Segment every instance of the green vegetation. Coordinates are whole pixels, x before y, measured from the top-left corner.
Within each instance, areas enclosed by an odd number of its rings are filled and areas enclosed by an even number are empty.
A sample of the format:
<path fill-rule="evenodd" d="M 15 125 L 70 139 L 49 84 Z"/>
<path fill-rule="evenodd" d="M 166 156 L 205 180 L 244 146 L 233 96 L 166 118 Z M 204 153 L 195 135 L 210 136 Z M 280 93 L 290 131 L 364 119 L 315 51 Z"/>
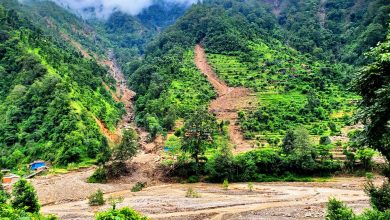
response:
<path fill-rule="evenodd" d="M 390 218 L 390 212 L 389 210 L 382 212 L 374 209 L 374 210 L 369 209 L 365 210 L 362 214 L 358 215 L 354 214 L 353 211 L 344 204 L 342 202 L 338 201 L 335 199 L 330 199 L 329 203 L 327 205 L 327 209 L 326 220 L 385 220 Z"/>
<path fill-rule="evenodd" d="M 88 179 L 88 183 L 106 183 L 110 179 L 118 178 L 125 174 L 129 172 L 126 162 L 132 159 L 137 153 L 139 149 L 138 137 L 136 131 L 132 129 L 128 129 L 123 131 L 122 141 L 112 149 L 108 149 L 98 155 L 98 159 L 97 161 L 100 166 Z"/>
<path fill-rule="evenodd" d="M 209 59 L 217 74 L 232 86 L 242 86 L 251 88 L 257 92 L 259 106 L 252 110 L 240 113 L 240 122 L 247 139 L 256 138 L 260 141 L 266 141 L 270 138 L 274 138 L 284 134 L 288 130 L 301 125 L 306 127 L 312 135 L 334 135 L 338 133 L 340 128 L 351 123 L 351 116 L 354 108 L 351 104 L 357 100 L 357 96 L 345 90 L 345 85 L 342 84 L 346 76 L 341 74 L 345 67 L 317 61 L 296 51 L 291 48 L 283 46 L 279 41 L 272 42 L 268 45 L 260 40 L 249 45 L 250 51 L 238 55 L 209 54 Z"/>
<path fill-rule="evenodd" d="M 132 209 L 128 208 L 121 208 L 123 209 L 115 210 L 117 209 L 112 209 L 105 212 L 102 212 L 97 214 L 95 219 L 98 220 L 113 220 L 111 219 L 120 220 L 145 220 L 149 219 L 147 217 L 143 216 Z"/>
<path fill-rule="evenodd" d="M 199 198 L 201 197 L 199 193 L 192 188 L 188 188 L 187 192 L 186 193 L 186 197 L 189 198 Z"/>
<path fill-rule="evenodd" d="M 185 117 L 199 107 L 207 105 L 209 100 L 215 97 L 215 93 L 207 81 L 196 68 L 193 62 L 193 52 L 188 50 L 184 50 L 179 47 L 174 47 L 171 51 L 160 59 L 151 64 L 146 63 L 135 72 L 133 76 L 133 86 L 139 94 L 136 103 L 136 107 L 137 115 L 136 119 L 137 123 L 146 127 L 150 131 L 152 138 L 158 133 L 172 129 L 176 119 Z M 148 74 L 151 73 L 155 73 L 149 79 Z M 171 71 L 175 72 L 173 75 Z M 144 81 L 151 80 L 148 82 Z"/>
<path fill-rule="evenodd" d="M 142 189 L 146 187 L 146 183 L 144 182 L 138 182 L 132 187 L 131 192 L 138 192 L 142 190 Z"/>
<path fill-rule="evenodd" d="M 220 146 L 214 150 L 210 148 L 206 151 L 204 157 L 196 163 L 195 159 L 184 152 L 179 152 L 178 160 L 174 165 L 174 170 L 170 169 L 169 175 L 184 178 L 193 183 L 193 179 L 199 180 L 199 176 L 204 176 L 208 181 L 221 183 L 225 180 L 236 182 L 241 182 L 254 181 L 258 182 L 277 181 L 313 181 L 309 176 L 327 176 L 342 169 L 343 163 L 332 159 L 329 152 L 331 148 L 327 148 L 314 145 L 310 139 L 308 131 L 303 128 L 299 128 L 293 131 L 288 132 L 284 139 L 283 144 L 272 147 L 268 147 L 258 148 L 251 151 L 233 156 L 230 148 L 225 142 L 220 142 Z M 183 137 L 179 138 L 184 146 Z M 166 164 L 170 167 L 170 163 Z"/>
<path fill-rule="evenodd" d="M 123 112 L 123 105 L 115 102 L 108 91 L 103 87 L 102 82 L 110 80 L 107 71 L 92 61 L 83 59 L 79 53 L 66 44 L 44 36 L 41 31 L 14 11 L 8 11 L 0 6 L 1 31 L 0 47 L 3 49 L 0 55 L 0 114 L 4 116 L 0 120 L 0 147 L 4 150 L 0 151 L 0 167 L 25 169 L 21 165 L 39 159 L 50 161 L 57 165 L 65 166 L 70 163 L 78 163 L 95 159 L 99 153 L 105 151 L 108 147 L 107 139 L 100 133 L 96 120 L 101 120 L 109 129 L 114 129 Z"/>
<path fill-rule="evenodd" d="M 383 212 L 387 210 L 389 210 L 390 212 L 390 183 L 385 181 L 381 187 L 375 187 L 375 186 L 372 181 L 369 181 L 365 188 L 366 193 L 370 196 L 370 201 L 372 206 L 377 210 Z"/>
<path fill-rule="evenodd" d="M 207 83 L 203 86 L 198 83 L 203 81 L 187 79 L 186 91 L 190 91 L 189 96 L 176 88 L 179 99 L 174 103 L 169 95 L 175 80 L 190 76 L 198 71 L 180 71 L 183 64 L 188 62 L 188 56 L 184 55 L 188 50 L 193 50 L 194 43 L 202 43 L 208 52 L 210 61 L 220 77 L 232 86 L 244 86 L 257 90 L 260 104 L 255 110 L 243 113 L 240 121 L 245 131 L 245 136 L 249 139 L 257 137 L 262 141 L 283 135 L 288 130 L 302 124 L 314 135 L 323 135 L 338 134 L 343 126 L 351 123 L 350 119 L 354 109 L 353 104 L 360 98 L 346 90 L 347 84 L 353 76 L 354 67 L 350 64 L 362 63 L 364 59 L 360 59 L 362 52 L 375 45 L 377 41 L 383 39 L 387 29 L 378 29 L 385 26 L 388 9 L 384 1 L 378 0 L 371 3 L 355 4 L 352 0 L 345 4 L 333 1 L 321 6 L 318 1 L 286 1 L 278 15 L 272 14 L 272 6 L 260 1 L 210 0 L 192 6 L 174 25 L 170 27 L 148 46 L 145 59 L 130 77 L 131 83 L 138 94 L 137 101 L 137 122 L 152 131 L 171 130 L 173 120 L 182 117 L 197 105 L 207 103 L 213 96 L 203 96 L 200 102 L 191 98 L 203 94 L 211 94 L 203 90 Z M 376 31 L 346 33 L 351 28 L 358 30 L 366 28 L 369 23 Z M 326 14 L 323 23 L 317 14 L 319 7 L 325 7 Z M 335 20 L 334 14 L 351 18 L 347 21 Z M 380 8 L 380 13 L 376 14 L 370 11 L 374 8 Z M 343 57 L 347 50 L 349 58 Z M 177 106 L 178 100 L 183 105 Z M 302 26 L 296 23 L 307 24 Z M 304 21 L 299 17 L 304 16 Z"/>
<path fill-rule="evenodd" d="M 12 195 L 12 199 L 11 203 L 13 208 L 18 209 L 24 210 L 27 212 L 34 213 L 38 213 L 40 209 L 40 205 L 35 190 L 31 184 L 24 179 L 20 179 L 13 187 Z"/>
<path fill-rule="evenodd" d="M 228 179 L 225 179 L 223 182 L 223 188 L 224 190 L 228 190 L 229 186 L 229 182 Z"/>
<path fill-rule="evenodd" d="M 389 143 L 389 111 L 390 109 L 388 104 L 389 94 L 388 84 L 390 83 L 388 75 L 389 71 L 390 55 L 390 33 L 386 41 L 375 48 L 368 54 L 373 61 L 362 69 L 357 80 L 355 82 L 355 90 L 363 97 L 360 103 L 357 118 L 363 121 L 366 128 L 362 131 L 353 135 L 358 139 L 352 143 L 361 147 L 356 155 L 366 167 L 370 165 L 366 160 L 372 157 L 374 152 L 368 148 L 363 148 L 367 146 L 372 147 L 380 152 L 388 159 L 390 158 L 389 154 L 390 150 Z M 370 178 L 365 187 L 365 191 L 370 198 L 370 202 L 373 208 L 372 210 L 366 210 L 362 215 L 355 215 L 350 208 L 346 207 L 343 203 L 333 199 L 329 201 L 327 219 L 331 220 L 342 219 L 340 220 L 379 219 L 390 219 L 390 191 L 389 174 L 387 170 L 386 174 L 387 180 L 379 187 L 375 186 Z M 387 167 L 389 165 L 387 160 Z"/>
<path fill-rule="evenodd" d="M 200 156 L 203 156 L 207 149 L 211 147 L 214 142 L 213 140 L 213 136 L 216 132 L 215 124 L 216 126 L 216 119 L 208 113 L 206 109 L 200 109 L 191 114 L 191 117 L 186 120 L 183 131 L 183 140 L 182 151 L 185 152 L 190 153 L 191 157 L 194 159 L 198 169 L 200 162 Z"/>
<path fill-rule="evenodd" d="M 387 40 L 372 50 L 368 55 L 373 62 L 362 69 L 357 79 L 354 83 L 354 87 L 358 94 L 362 96 L 362 100 L 359 104 L 359 110 L 357 115 L 357 119 L 363 121 L 366 127 L 360 134 L 361 140 L 359 144 L 363 146 L 368 146 L 378 150 L 389 160 L 390 158 L 390 129 L 389 125 L 390 115 L 390 106 L 388 101 L 390 97 L 390 92 L 389 85 L 390 81 L 388 74 L 390 70 L 389 66 L 390 62 L 390 35 L 388 35 Z"/>
<path fill-rule="evenodd" d="M 105 204 L 105 200 L 103 196 L 104 195 L 102 191 L 99 189 L 88 198 L 89 202 L 89 205 L 92 206 L 101 206 Z"/>
<path fill-rule="evenodd" d="M 250 182 L 246 185 L 248 186 L 248 190 L 251 192 L 253 192 L 254 186 L 255 185 L 251 182 Z"/>
<path fill-rule="evenodd" d="M 50 216 L 44 216 L 39 213 L 40 209 L 40 205 L 34 188 L 30 183 L 23 179 L 20 180 L 14 185 L 12 193 L 12 199 L 4 190 L 2 184 L 2 178 L 0 175 L 0 219 L 9 220 L 19 219 L 34 220 L 57 220 L 57 217 L 49 215 Z"/>
<path fill-rule="evenodd" d="M 116 209 L 117 204 L 123 202 L 123 197 L 113 198 L 112 197 L 108 199 L 109 202 L 112 206 L 112 208 L 104 212 L 100 212 L 96 214 L 95 219 L 98 220 L 114 220 L 112 219 L 119 220 L 147 220 L 148 218 L 144 216 L 132 209 L 127 207 L 120 209 Z"/>

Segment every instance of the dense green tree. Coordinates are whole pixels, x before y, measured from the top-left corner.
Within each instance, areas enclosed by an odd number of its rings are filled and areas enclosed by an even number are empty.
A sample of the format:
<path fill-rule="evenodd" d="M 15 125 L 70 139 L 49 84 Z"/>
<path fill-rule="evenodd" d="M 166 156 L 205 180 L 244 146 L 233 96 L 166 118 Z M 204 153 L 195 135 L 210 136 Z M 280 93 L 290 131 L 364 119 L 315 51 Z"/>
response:
<path fill-rule="evenodd" d="M 12 206 L 13 208 L 18 209 L 24 210 L 31 213 L 38 213 L 40 209 L 40 205 L 35 190 L 31 184 L 24 179 L 20 179 L 13 187 L 12 196 L 12 202 L 11 200 Z"/>
<path fill-rule="evenodd" d="M 128 160 L 132 159 L 137 153 L 139 149 L 137 133 L 133 130 L 125 130 L 123 133 L 122 141 L 113 151 L 113 161 L 117 161 L 123 163 L 124 163 Z"/>
<path fill-rule="evenodd" d="M 233 174 L 232 170 L 234 170 L 234 158 L 232 153 L 229 147 L 227 146 L 223 146 L 220 152 L 217 153 L 212 159 L 207 162 L 206 167 L 206 171 L 209 175 L 210 180 L 213 181 L 218 182 L 225 179 L 230 180 L 234 179 L 233 178 Z"/>
<path fill-rule="evenodd" d="M 387 211 L 385 210 L 390 211 L 390 184 L 389 182 L 385 182 L 381 187 L 377 187 L 371 182 L 369 182 L 365 187 L 365 191 L 370 197 L 370 201 L 372 206 L 376 209 L 382 212 Z"/>
<path fill-rule="evenodd" d="M 7 194 L 4 190 L 2 183 L 3 183 L 3 174 L 4 173 L 0 172 L 0 205 L 6 203 L 7 199 L 8 199 L 8 195 Z"/>
<path fill-rule="evenodd" d="M 184 128 L 182 150 L 185 152 L 190 153 L 191 156 L 195 161 L 199 169 L 200 160 L 200 156 L 204 155 L 207 148 L 212 147 L 214 143 L 213 136 L 216 131 L 216 125 L 217 125 L 215 117 L 208 113 L 207 109 L 203 108 L 198 108 L 194 113 L 189 115 L 185 122 Z"/>
<path fill-rule="evenodd" d="M 390 78 L 390 36 L 389 34 L 387 40 L 371 51 L 368 55 L 374 61 L 362 69 L 354 85 L 355 90 L 361 95 L 362 99 L 359 105 L 359 111 L 357 115 L 357 119 L 362 121 L 365 125 L 365 129 L 362 133 L 362 144 L 372 147 L 378 150 L 390 161 Z"/>
<path fill-rule="evenodd" d="M 283 139 L 282 144 L 282 148 L 285 153 L 289 153 L 294 150 L 295 146 L 295 142 L 296 136 L 294 131 L 292 130 L 288 130 L 284 138 Z"/>

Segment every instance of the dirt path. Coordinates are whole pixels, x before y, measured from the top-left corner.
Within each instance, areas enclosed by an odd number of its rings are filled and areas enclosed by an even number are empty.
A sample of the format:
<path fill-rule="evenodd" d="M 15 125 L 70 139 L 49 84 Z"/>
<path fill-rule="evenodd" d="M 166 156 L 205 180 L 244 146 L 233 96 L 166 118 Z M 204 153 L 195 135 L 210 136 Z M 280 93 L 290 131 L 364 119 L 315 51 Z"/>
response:
<path fill-rule="evenodd" d="M 124 201 L 119 207 L 131 207 L 153 219 L 324 219 L 325 204 L 330 197 L 335 197 L 352 206 L 354 210 L 360 212 L 369 206 L 368 198 L 363 191 L 364 178 L 353 178 L 336 178 L 329 182 L 321 183 L 255 183 L 253 192 L 249 191 L 246 183 L 231 184 L 228 190 L 223 190 L 221 184 L 208 184 L 204 183 L 194 184 L 168 184 L 149 187 L 138 193 L 132 193 L 126 184 L 115 192 L 109 192 L 104 196 L 124 196 Z M 98 211 L 106 210 L 108 205 L 95 208 L 88 206 L 86 199 L 54 205 L 47 205 L 42 208 L 43 213 L 53 213 L 59 215 L 60 219 L 93 219 L 94 213 Z M 190 186 L 200 194 L 201 198 L 186 198 L 185 193 Z M 378 184 L 382 179 L 377 179 Z"/>
<path fill-rule="evenodd" d="M 199 70 L 206 76 L 208 80 L 213 86 L 218 94 L 218 98 L 212 101 L 209 107 L 210 112 L 214 113 L 219 120 L 229 121 L 229 136 L 232 142 L 235 146 L 234 153 L 244 152 L 253 149 L 253 144 L 245 140 L 242 134 L 241 129 L 238 123 L 238 112 L 241 110 L 247 110 L 256 107 L 256 95 L 246 88 L 240 87 L 229 87 L 226 83 L 219 79 L 207 61 L 207 57 L 204 49 L 200 45 L 196 45 L 195 50 L 195 63 Z"/>

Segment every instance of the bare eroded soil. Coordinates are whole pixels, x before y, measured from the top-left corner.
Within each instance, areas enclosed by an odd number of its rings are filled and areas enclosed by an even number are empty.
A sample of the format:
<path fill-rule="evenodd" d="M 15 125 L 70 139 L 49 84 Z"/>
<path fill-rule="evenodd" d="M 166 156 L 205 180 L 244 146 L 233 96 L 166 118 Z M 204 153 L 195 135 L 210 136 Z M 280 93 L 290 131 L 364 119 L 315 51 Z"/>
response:
<path fill-rule="evenodd" d="M 207 61 L 205 50 L 200 45 L 196 45 L 195 50 L 195 63 L 199 70 L 207 77 L 208 81 L 212 84 L 218 95 L 217 99 L 212 101 L 209 107 L 209 111 L 215 114 L 219 120 L 230 121 L 229 128 L 229 137 L 235 146 L 234 153 L 244 152 L 252 149 L 253 144 L 245 140 L 242 134 L 241 129 L 238 123 L 238 112 L 241 110 L 246 110 L 256 106 L 256 95 L 246 88 L 240 87 L 229 87 L 226 83 L 219 79 Z"/>
<path fill-rule="evenodd" d="M 221 184 L 208 184 L 204 183 L 194 184 L 164 184 L 151 186 L 140 192 L 134 193 L 130 192 L 132 184 L 121 182 L 104 185 L 89 184 L 85 188 L 75 189 L 63 189 L 64 194 L 71 194 L 78 190 L 87 196 L 87 192 L 92 192 L 98 188 L 106 192 L 105 196 L 124 196 L 124 202 L 119 205 L 120 207 L 129 206 L 153 219 L 282 219 L 323 219 L 326 203 L 330 197 L 335 197 L 349 204 L 355 211 L 360 212 L 365 208 L 369 207 L 368 199 L 363 190 L 364 178 L 350 178 L 336 178 L 329 182 L 321 183 L 258 183 L 254 185 L 254 190 L 250 193 L 246 183 L 231 184 L 228 190 L 223 190 Z M 108 205 L 100 207 L 90 207 L 86 199 L 78 199 L 70 201 L 60 200 L 61 196 L 50 195 L 50 200 L 59 200 L 43 206 L 42 211 L 46 213 L 57 214 L 62 219 L 93 219 L 95 212 L 109 209 Z M 44 189 L 40 186 L 45 180 L 35 182 L 40 200 L 44 202 L 55 187 L 59 180 L 53 179 L 51 183 L 55 186 Z M 185 198 L 186 190 L 191 187 L 200 194 L 201 198 Z M 72 180 L 66 178 L 61 181 Z M 128 182 L 135 181 L 128 178 Z M 79 177 L 71 177 L 75 180 Z M 378 183 L 382 179 L 377 179 Z"/>

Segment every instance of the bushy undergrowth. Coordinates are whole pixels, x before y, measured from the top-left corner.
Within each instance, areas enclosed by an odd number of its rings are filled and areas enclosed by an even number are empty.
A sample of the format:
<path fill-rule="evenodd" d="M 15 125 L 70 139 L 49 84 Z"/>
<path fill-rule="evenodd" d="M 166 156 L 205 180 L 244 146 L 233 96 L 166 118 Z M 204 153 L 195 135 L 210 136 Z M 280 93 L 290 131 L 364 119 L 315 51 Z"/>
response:
<path fill-rule="evenodd" d="M 199 198 L 201 197 L 199 193 L 195 190 L 192 188 L 188 188 L 187 192 L 186 193 L 186 197 L 189 198 Z"/>
<path fill-rule="evenodd" d="M 352 210 L 352 209 L 347 207 L 344 203 L 333 198 L 328 202 L 327 207 L 326 220 L 386 220 L 390 219 L 390 210 L 382 211 L 380 211 L 376 209 L 366 209 L 362 214 L 358 215 L 355 214 Z"/>
<path fill-rule="evenodd" d="M 365 192 L 370 196 L 370 201 L 372 206 L 376 209 L 383 212 L 383 211 L 390 210 L 390 184 L 388 181 L 384 183 L 383 184 L 383 185 L 379 187 L 375 187 L 373 183 L 372 181 L 368 182 L 365 188 Z"/>
<path fill-rule="evenodd" d="M 95 219 L 98 220 L 114 220 L 112 219 L 119 220 L 148 220 L 148 218 L 140 214 L 132 209 L 128 208 L 123 208 L 121 209 L 112 209 L 105 212 L 101 212 L 96 215 Z"/>
<path fill-rule="evenodd" d="M 19 180 L 14 186 L 12 192 L 12 197 L 4 191 L 2 184 L 2 177 L 0 174 L 0 219 L 5 220 L 55 220 L 59 219 L 55 216 L 50 215 L 46 216 L 40 214 L 40 206 L 36 192 L 32 185 L 24 179 Z"/>
<path fill-rule="evenodd" d="M 102 167 L 96 169 L 92 175 L 88 178 L 88 183 L 106 183 L 108 179 L 107 172 L 106 168 Z"/>
<path fill-rule="evenodd" d="M 103 192 L 99 189 L 88 198 L 89 200 L 89 205 L 92 206 L 100 206 L 105 204 L 105 200 L 103 196 Z"/>
<path fill-rule="evenodd" d="M 146 183 L 144 182 L 138 182 L 132 187 L 131 192 L 138 192 L 142 190 L 142 189 L 146 187 Z"/>

